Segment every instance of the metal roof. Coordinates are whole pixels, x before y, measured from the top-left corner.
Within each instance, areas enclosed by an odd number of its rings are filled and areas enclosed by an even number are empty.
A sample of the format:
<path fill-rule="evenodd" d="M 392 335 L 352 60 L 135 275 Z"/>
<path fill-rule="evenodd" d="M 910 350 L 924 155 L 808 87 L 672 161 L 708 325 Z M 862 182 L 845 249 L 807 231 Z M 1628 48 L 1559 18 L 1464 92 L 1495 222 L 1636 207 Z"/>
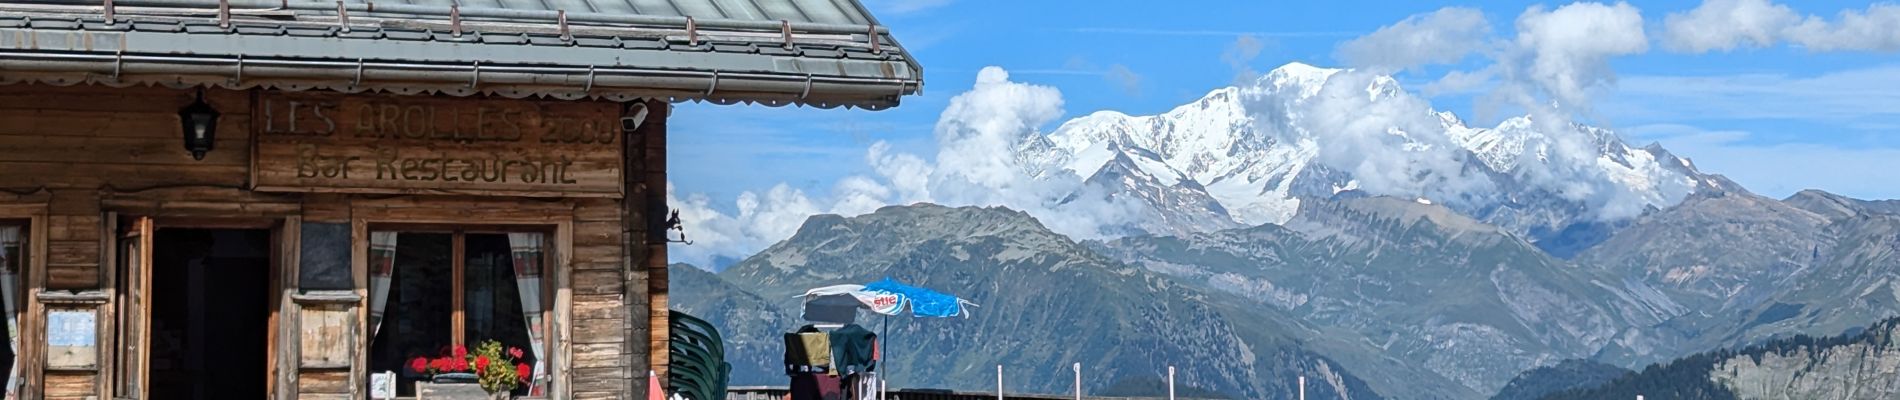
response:
<path fill-rule="evenodd" d="M 35 0 L 0 4 L 0 83 L 204 86 L 298 90 L 374 91 L 520 97 L 699 100 L 881 109 L 897 105 L 901 97 L 921 91 L 922 68 L 856 0 L 399 0 L 386 2 L 295 0 Z"/>

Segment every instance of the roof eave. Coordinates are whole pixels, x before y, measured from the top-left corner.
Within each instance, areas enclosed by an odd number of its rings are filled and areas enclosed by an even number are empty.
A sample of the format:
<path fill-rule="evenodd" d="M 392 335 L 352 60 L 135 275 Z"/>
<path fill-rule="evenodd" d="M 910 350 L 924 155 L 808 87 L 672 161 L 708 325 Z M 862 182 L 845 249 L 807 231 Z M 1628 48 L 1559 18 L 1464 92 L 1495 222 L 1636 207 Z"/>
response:
<path fill-rule="evenodd" d="M 98 53 L 0 49 L 0 83 L 28 82 L 57 85 L 85 83 L 115 86 L 150 85 L 244 89 L 260 87 L 283 90 L 328 90 L 354 93 L 364 91 L 461 96 L 483 95 L 569 99 L 708 101 L 722 104 L 755 103 L 775 106 L 799 105 L 823 108 L 848 107 L 878 110 L 898 106 L 902 97 L 920 92 L 920 79 L 865 78 L 771 73 L 666 70 L 631 67 L 598 67 L 546 65 L 501 65 L 472 63 L 464 65 L 426 64 L 381 60 L 310 60 L 264 57 Z"/>
<path fill-rule="evenodd" d="M 262 21 L 238 21 L 221 27 L 216 21 L 172 18 L 117 20 L 84 15 L 48 15 L 0 25 L 0 81 L 69 84 L 203 86 L 356 92 L 433 93 L 460 96 L 481 94 L 512 97 L 591 98 L 616 100 L 649 99 L 884 109 L 897 106 L 903 96 L 921 93 L 921 68 L 900 48 L 850 47 L 819 39 L 768 45 L 749 41 L 677 42 L 673 38 L 562 35 L 558 38 L 539 32 L 511 32 L 505 26 L 481 25 L 482 29 L 504 30 L 452 35 L 425 26 L 423 31 L 380 33 L 375 23 L 360 32 L 290 22 L 276 29 Z"/>

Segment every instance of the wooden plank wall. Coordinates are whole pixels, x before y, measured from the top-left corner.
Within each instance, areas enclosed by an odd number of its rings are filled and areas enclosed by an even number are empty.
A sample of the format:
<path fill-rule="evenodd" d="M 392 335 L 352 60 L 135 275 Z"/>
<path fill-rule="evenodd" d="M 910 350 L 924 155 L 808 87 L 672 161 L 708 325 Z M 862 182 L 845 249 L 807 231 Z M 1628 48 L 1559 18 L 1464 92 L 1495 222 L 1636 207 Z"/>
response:
<path fill-rule="evenodd" d="M 207 90 L 205 99 L 222 113 L 216 134 L 216 148 L 202 160 L 194 160 L 183 150 L 176 111 L 192 101 L 195 91 L 145 87 L 114 88 L 95 86 L 52 87 L 28 85 L 0 85 L 0 172 L 0 188 L 69 188 L 95 192 L 105 187 L 117 192 L 134 192 L 150 188 L 192 186 L 242 188 L 248 173 L 250 112 L 248 91 Z"/>
<path fill-rule="evenodd" d="M 572 393 L 576 399 L 608 399 L 629 398 L 626 385 L 633 377 L 636 350 L 628 347 L 628 327 L 632 314 L 623 304 L 623 292 L 627 286 L 623 277 L 624 239 L 620 225 L 620 208 L 616 199 L 590 199 L 580 201 L 577 208 L 573 254 L 571 258 L 573 290 L 572 311 Z"/>
<path fill-rule="evenodd" d="M 17 193 L 47 193 L 46 290 L 107 290 L 102 272 L 113 238 L 107 235 L 102 206 L 113 192 L 161 191 L 178 186 L 241 189 L 249 160 L 249 95 L 244 92 L 211 90 L 206 99 L 223 112 L 215 151 L 199 162 L 183 150 L 178 133 L 176 110 L 190 102 L 195 91 L 140 87 L 118 89 L 92 86 L 63 87 L 0 85 L 0 172 L 0 189 Z M 97 372 L 63 371 L 44 375 L 45 398 L 105 397 L 104 383 Z M 111 343 L 111 332 L 104 332 L 99 343 Z"/>
<path fill-rule="evenodd" d="M 107 233 L 104 211 L 181 218 L 253 218 L 278 220 L 294 217 L 316 222 L 360 222 L 366 217 L 402 213 L 438 216 L 449 221 L 517 220 L 555 208 L 570 227 L 571 248 L 555 256 L 572 267 L 558 279 L 557 304 L 570 319 L 555 332 L 566 339 L 555 347 L 559 373 L 566 373 L 571 382 L 555 396 L 585 399 L 633 398 L 644 394 L 647 370 L 663 369 L 666 362 L 666 310 L 665 243 L 648 241 L 652 218 L 664 218 L 666 102 L 652 102 L 647 127 L 628 137 L 627 148 L 634 151 L 625 174 L 629 193 L 626 199 L 576 198 L 561 200 L 475 197 L 257 193 L 246 190 L 250 162 L 251 92 L 208 89 L 206 99 L 221 112 L 216 147 L 202 160 L 193 160 L 179 142 L 176 112 L 198 91 L 145 87 L 129 87 L 0 85 L 0 188 L 13 194 L 0 199 L 32 197 L 46 205 L 46 288 L 53 290 L 106 290 L 110 280 L 102 276 L 116 238 Z M 46 398 L 108 397 L 98 373 L 59 372 L 43 376 Z M 314 370 L 281 378 L 279 382 L 318 398 L 350 392 L 354 384 L 346 372 Z M 303 318 L 298 315 L 272 316 L 284 326 L 295 327 Z M 293 371 L 299 360 L 279 360 L 279 369 Z M 101 332 L 100 343 L 111 343 L 112 331 Z M 297 338 L 279 336 L 278 344 L 302 342 Z"/>

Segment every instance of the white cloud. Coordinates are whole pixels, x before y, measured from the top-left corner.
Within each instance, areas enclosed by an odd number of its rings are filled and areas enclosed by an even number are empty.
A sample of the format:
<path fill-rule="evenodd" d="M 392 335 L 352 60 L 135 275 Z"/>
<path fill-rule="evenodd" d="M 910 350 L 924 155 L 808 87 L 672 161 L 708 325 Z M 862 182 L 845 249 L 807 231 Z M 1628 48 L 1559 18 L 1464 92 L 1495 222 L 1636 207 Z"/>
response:
<path fill-rule="evenodd" d="M 926 201 L 932 198 L 929 186 L 931 176 L 936 169 L 920 157 L 907 153 L 894 153 L 888 143 L 880 141 L 872 145 L 867 152 L 867 160 L 877 175 L 886 178 L 895 190 L 896 204 L 907 204 Z"/>
<path fill-rule="evenodd" d="M 1800 20 L 1799 16 L 1787 6 L 1774 4 L 1768 0 L 1707 0 L 1695 9 L 1681 13 L 1671 13 L 1665 19 L 1661 41 L 1665 47 L 1673 51 L 1700 53 L 1711 51 L 1728 51 L 1742 46 L 1755 47 L 1766 47 L 1778 42 L 1784 30 Z"/>
<path fill-rule="evenodd" d="M 1372 33 L 1341 44 L 1336 51 L 1336 57 L 1351 66 L 1389 72 L 1425 65 L 1453 63 L 1459 61 L 1479 48 L 1489 36 L 1490 26 L 1481 12 L 1472 8 L 1448 7 L 1430 13 L 1413 15 L 1397 23 L 1383 27 Z"/>
<path fill-rule="evenodd" d="M 1351 173 L 1362 190 L 1375 194 L 1412 197 L 1421 196 L 1463 206 L 1473 205 L 1475 194 L 1495 191 L 1494 182 L 1480 171 L 1466 168 L 1469 153 L 1453 142 L 1427 100 L 1398 89 L 1391 78 L 1364 70 L 1347 70 L 1332 75 L 1314 97 L 1292 103 L 1298 128 L 1317 133 L 1314 140 L 1319 141 L 1316 161 L 1335 169 Z M 1277 113 L 1283 107 L 1269 104 L 1250 106 L 1256 112 Z"/>
<path fill-rule="evenodd" d="M 1053 230 L 1076 238 L 1100 238 L 1131 223 L 1141 211 L 1135 202 L 1111 198 L 1086 186 L 1073 173 L 1036 177 L 1026 175 L 1017 156 L 1024 145 L 1042 139 L 1040 128 L 1063 115 L 1061 93 L 1054 88 L 1011 81 L 1007 70 L 989 66 L 980 71 L 973 89 L 953 97 L 934 128 L 939 150 L 934 160 L 895 151 L 886 142 L 873 143 L 865 152 L 865 161 L 876 176 L 852 176 L 839 181 L 827 196 L 815 197 L 781 184 L 762 194 L 745 192 L 732 205 L 733 213 L 724 212 L 703 195 L 680 197 L 669 187 L 668 202 L 681 211 L 682 222 L 696 244 L 672 246 L 671 259 L 707 267 L 747 256 L 794 234 L 806 219 L 815 214 L 860 215 L 886 205 L 930 202 L 954 206 L 1004 206 L 1030 213 Z"/>
<path fill-rule="evenodd" d="M 1530 8 L 1517 19 L 1516 53 L 1506 57 L 1523 59 L 1522 65 L 1507 59 L 1507 69 L 1516 81 L 1529 84 L 1530 95 L 1543 94 L 1563 109 L 1588 109 L 1590 91 L 1614 82 L 1614 74 L 1607 62 L 1613 57 L 1647 52 L 1648 46 L 1640 10 L 1621 1 L 1613 6 L 1596 3 L 1574 3 L 1547 12 L 1540 6 Z M 1540 106 L 1542 102 L 1527 99 L 1527 107 Z"/>
<path fill-rule="evenodd" d="M 937 174 L 995 190 L 1022 181 L 1020 172 L 1012 166 L 1012 159 L 1004 155 L 1012 154 L 1024 135 L 1062 115 L 1063 101 L 1059 91 L 1052 87 L 1009 82 L 1008 71 L 997 67 L 986 67 L 979 72 L 973 89 L 954 97 L 939 119 L 935 131 L 940 147 Z"/>
<path fill-rule="evenodd" d="M 1872 51 L 1889 52 L 1900 51 L 1900 5 L 1888 4 L 1875 4 L 1862 11 L 1843 10 L 1835 21 L 1827 21 L 1811 15 L 1800 24 L 1790 27 L 1787 33 L 1789 41 L 1814 51 Z"/>
<path fill-rule="evenodd" d="M 1476 106 L 1484 115 L 1506 110 L 1517 116 L 1528 112 L 1534 133 L 1521 154 L 1511 154 L 1516 169 L 1508 172 L 1522 183 L 1547 190 L 1566 200 L 1579 202 L 1597 211 L 1600 218 L 1629 217 L 1654 201 L 1633 192 L 1597 164 L 1600 153 L 1594 136 L 1578 130 L 1576 119 L 1593 114 L 1593 97 L 1615 84 L 1616 77 L 1609 63 L 1613 58 L 1648 52 L 1648 42 L 1640 10 L 1626 3 L 1607 4 L 1581 1 L 1550 10 L 1538 5 L 1527 9 L 1515 21 L 1513 38 L 1496 42 L 1496 47 L 1477 49 L 1492 62 L 1473 71 L 1455 71 L 1424 87 L 1428 92 L 1437 93 L 1489 89 Z M 1455 182 L 1456 170 L 1444 170 L 1445 182 Z M 1439 168 L 1450 168 L 1441 159 Z"/>
<path fill-rule="evenodd" d="M 1663 44 L 1672 51 L 1699 53 L 1714 51 L 1728 51 L 1744 47 L 1764 47 L 1785 43 L 1800 46 L 1811 51 L 1900 51 L 1900 4 L 1874 4 L 1863 10 L 1843 10 L 1832 20 L 1813 15 L 1801 16 L 1789 7 L 1766 0 L 1706 0 L 1696 8 L 1686 12 L 1669 14 L 1664 23 Z"/>
<path fill-rule="evenodd" d="M 1454 94 L 1474 93 L 1494 83 L 1492 70 L 1479 70 L 1477 71 L 1452 71 L 1434 81 L 1422 86 L 1421 91 L 1427 96 L 1434 96 Z"/>

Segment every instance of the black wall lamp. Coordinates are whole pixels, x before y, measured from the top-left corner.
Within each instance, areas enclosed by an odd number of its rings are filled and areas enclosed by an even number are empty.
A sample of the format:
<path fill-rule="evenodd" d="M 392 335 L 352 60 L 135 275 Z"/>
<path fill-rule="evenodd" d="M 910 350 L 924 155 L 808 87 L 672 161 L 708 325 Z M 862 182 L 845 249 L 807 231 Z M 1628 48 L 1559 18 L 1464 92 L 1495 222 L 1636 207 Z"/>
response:
<path fill-rule="evenodd" d="M 179 115 L 182 127 L 183 143 L 186 150 L 190 152 L 195 160 L 202 160 L 205 154 L 213 149 L 215 145 L 215 135 L 219 113 L 204 100 L 204 91 L 201 89 L 192 103 L 179 110 Z"/>

